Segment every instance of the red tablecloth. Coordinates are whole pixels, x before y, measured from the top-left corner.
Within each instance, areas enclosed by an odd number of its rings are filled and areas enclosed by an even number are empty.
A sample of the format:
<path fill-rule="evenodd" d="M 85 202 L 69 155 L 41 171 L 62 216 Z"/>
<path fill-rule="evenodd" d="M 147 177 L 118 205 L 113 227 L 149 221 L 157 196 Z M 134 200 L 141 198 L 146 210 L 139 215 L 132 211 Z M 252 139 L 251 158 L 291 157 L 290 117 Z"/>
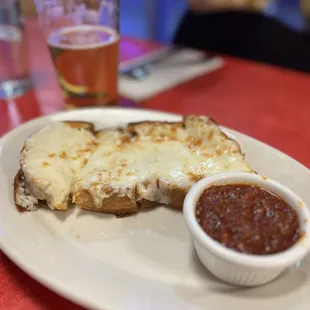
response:
<path fill-rule="evenodd" d="M 216 72 L 203 76 L 158 95 L 147 102 L 140 103 L 139 107 L 185 114 L 193 113 L 209 115 L 222 124 L 257 138 L 285 152 L 310 168 L 310 132 L 309 128 L 310 112 L 310 76 L 295 72 L 226 57 L 225 66 Z M 0 101 L 0 135 L 28 120 L 41 115 L 63 110 L 63 103 L 49 54 L 46 47 L 46 43 L 35 21 L 30 19 L 27 24 L 27 29 L 30 40 L 29 52 L 30 56 L 30 68 L 36 79 L 36 88 L 22 97 L 8 102 Z M 12 310 L 25 309 L 81 309 L 50 291 L 29 277 L 11 262 L 1 252 L 0 257 L 0 309 Z M 121 59 L 128 59 L 142 54 L 157 47 L 154 43 L 140 41 L 123 37 L 121 45 Z M 123 99 L 121 104 L 131 106 L 139 106 L 128 100 Z"/>

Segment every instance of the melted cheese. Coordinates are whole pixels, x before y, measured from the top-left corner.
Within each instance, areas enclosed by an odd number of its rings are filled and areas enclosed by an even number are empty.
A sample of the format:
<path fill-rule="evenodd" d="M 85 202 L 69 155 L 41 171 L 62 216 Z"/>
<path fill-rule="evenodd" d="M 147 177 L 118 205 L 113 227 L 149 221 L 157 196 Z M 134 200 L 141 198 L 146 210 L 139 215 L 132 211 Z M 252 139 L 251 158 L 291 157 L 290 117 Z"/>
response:
<path fill-rule="evenodd" d="M 103 199 L 110 197 L 114 194 L 120 197 L 127 196 L 134 200 L 145 199 L 167 204 L 171 204 L 171 189 L 180 189 L 187 191 L 198 180 L 206 176 L 220 172 L 233 171 L 252 172 L 251 168 L 246 164 L 237 143 L 227 138 L 215 123 L 206 118 L 187 117 L 184 128 L 182 124 L 139 124 L 131 127 L 135 134 L 128 140 L 126 135 L 116 131 L 107 132 L 103 131 L 98 138 L 99 145 L 80 174 L 74 190 L 75 193 L 85 188 L 91 195 L 94 203 L 98 208 L 102 203 Z"/>
<path fill-rule="evenodd" d="M 192 185 L 201 178 L 220 172 L 233 171 L 252 172 L 251 168 L 247 165 L 237 143 L 231 140 L 223 134 L 217 124 L 205 117 L 190 116 L 185 118 L 183 122 L 175 123 L 161 123 L 147 122 L 129 125 L 123 130 L 104 130 L 95 136 L 89 131 L 80 127 L 78 122 L 74 124 L 64 123 L 54 123 L 45 127 L 27 140 L 21 153 L 20 162 L 26 181 L 26 188 L 21 184 L 18 190 L 17 203 L 28 210 L 33 210 L 43 199 L 51 209 L 66 210 L 71 200 L 71 194 L 74 201 L 78 194 L 87 191 L 95 207 L 100 208 L 104 199 L 114 196 L 121 197 L 128 197 L 134 201 L 147 200 L 167 204 L 172 204 L 172 191 L 187 192 Z"/>
<path fill-rule="evenodd" d="M 36 198 L 41 200 L 45 200 L 51 209 L 67 209 L 73 185 L 80 171 L 86 163 L 88 158 L 93 150 L 95 139 L 92 133 L 84 129 L 75 128 L 67 123 L 54 123 L 45 127 L 33 135 L 27 140 L 21 153 L 20 162 L 23 171 L 29 188 Z M 20 203 L 29 205 L 29 200 Z"/>

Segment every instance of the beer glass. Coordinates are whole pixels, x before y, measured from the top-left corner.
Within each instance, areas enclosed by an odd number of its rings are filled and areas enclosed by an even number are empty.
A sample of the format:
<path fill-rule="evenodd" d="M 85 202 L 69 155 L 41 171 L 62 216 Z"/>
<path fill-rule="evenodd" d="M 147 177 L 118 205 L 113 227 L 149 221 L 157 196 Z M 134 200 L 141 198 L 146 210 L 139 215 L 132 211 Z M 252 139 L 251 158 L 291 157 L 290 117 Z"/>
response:
<path fill-rule="evenodd" d="M 119 52 L 119 0 L 35 0 L 40 23 L 45 34 L 50 52 L 55 66 L 59 82 L 68 108 L 72 108 L 99 105 L 112 105 L 117 103 L 118 99 L 118 74 Z"/>

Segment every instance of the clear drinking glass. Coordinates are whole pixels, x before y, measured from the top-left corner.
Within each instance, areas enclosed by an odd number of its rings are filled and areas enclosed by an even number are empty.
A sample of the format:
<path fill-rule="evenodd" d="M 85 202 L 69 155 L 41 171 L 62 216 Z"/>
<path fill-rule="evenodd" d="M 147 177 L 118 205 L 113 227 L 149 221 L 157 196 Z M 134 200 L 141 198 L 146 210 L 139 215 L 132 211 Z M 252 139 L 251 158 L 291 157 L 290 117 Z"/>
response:
<path fill-rule="evenodd" d="M 81 107 L 97 105 L 112 105 L 117 103 L 118 99 L 118 74 L 119 52 L 119 0 L 35 0 L 40 23 L 46 36 L 49 49 L 57 72 L 59 83 L 62 88 L 67 107 Z"/>
<path fill-rule="evenodd" d="M 32 86 L 29 78 L 27 50 L 26 45 L 26 39 L 24 33 L 24 29 L 23 20 L 20 11 L 19 0 L 0 0 L 0 98 L 4 98 L 16 96 L 22 94 Z"/>

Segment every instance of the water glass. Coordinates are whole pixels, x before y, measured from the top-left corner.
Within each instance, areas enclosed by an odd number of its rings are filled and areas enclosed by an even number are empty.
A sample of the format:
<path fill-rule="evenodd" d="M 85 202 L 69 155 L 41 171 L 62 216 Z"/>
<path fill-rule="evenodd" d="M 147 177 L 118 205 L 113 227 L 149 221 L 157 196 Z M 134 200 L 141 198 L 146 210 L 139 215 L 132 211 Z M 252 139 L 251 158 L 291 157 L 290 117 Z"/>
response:
<path fill-rule="evenodd" d="M 0 3 L 0 98 L 5 98 L 17 96 L 23 94 L 31 85 L 29 76 L 27 51 L 26 40 L 24 33 L 24 26 L 20 8 L 19 0 L 1 0 Z"/>

